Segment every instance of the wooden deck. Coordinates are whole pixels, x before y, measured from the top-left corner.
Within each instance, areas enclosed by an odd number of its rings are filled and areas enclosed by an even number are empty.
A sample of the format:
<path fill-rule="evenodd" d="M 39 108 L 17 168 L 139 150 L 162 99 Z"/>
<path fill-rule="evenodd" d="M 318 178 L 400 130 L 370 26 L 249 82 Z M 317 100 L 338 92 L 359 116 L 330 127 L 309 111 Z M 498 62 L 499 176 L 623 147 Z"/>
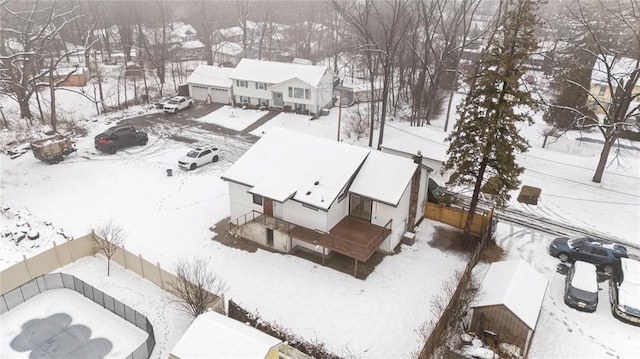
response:
<path fill-rule="evenodd" d="M 385 239 L 390 235 L 391 231 L 389 228 L 378 226 L 354 217 L 347 216 L 343 219 L 327 233 L 325 233 L 300 226 L 296 226 L 290 230 L 289 235 L 293 238 L 324 247 L 360 261 L 366 262 L 376 251 Z"/>

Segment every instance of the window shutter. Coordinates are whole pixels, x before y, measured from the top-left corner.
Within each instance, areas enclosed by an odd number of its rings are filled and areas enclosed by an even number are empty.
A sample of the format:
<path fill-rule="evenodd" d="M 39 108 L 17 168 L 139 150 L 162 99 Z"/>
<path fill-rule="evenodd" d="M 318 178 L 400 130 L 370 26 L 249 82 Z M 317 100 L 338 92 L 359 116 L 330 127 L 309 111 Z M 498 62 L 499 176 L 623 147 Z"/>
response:
<path fill-rule="evenodd" d="M 293 97 L 293 91 L 291 87 L 289 87 L 288 90 L 288 95 L 289 97 Z"/>

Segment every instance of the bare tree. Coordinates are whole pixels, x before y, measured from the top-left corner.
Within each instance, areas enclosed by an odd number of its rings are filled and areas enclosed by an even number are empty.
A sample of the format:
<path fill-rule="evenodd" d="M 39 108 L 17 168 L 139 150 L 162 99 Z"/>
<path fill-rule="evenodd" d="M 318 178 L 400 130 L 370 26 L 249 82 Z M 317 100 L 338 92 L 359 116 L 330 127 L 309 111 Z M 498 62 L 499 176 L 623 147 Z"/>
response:
<path fill-rule="evenodd" d="M 126 237 L 126 233 L 123 228 L 116 224 L 113 220 L 110 220 L 92 230 L 92 237 L 99 251 L 103 253 L 107 258 L 108 262 L 107 271 L 108 276 L 110 273 L 110 260 L 116 252 L 124 243 Z"/>
<path fill-rule="evenodd" d="M 216 274 L 212 270 L 209 266 L 207 259 L 200 257 L 194 257 L 191 259 L 181 259 L 176 265 L 175 269 L 177 280 L 166 283 L 168 290 L 177 299 L 172 299 L 183 311 L 195 317 L 205 312 L 218 297 L 223 294 L 226 289 L 224 281 Z"/>
<path fill-rule="evenodd" d="M 330 0 L 331 5 L 347 23 L 351 25 L 360 40 L 359 51 L 365 54 L 370 76 L 369 80 L 371 89 L 372 103 L 374 99 L 376 75 L 381 65 L 382 69 L 381 111 L 378 144 L 378 149 L 382 146 L 384 134 L 384 128 L 393 73 L 395 69 L 395 60 L 400 45 L 413 22 L 411 2 L 403 0 L 391 0 L 383 2 L 368 0 L 357 2 Z M 373 132 L 375 117 L 375 111 L 371 111 L 371 121 L 369 146 L 373 146 Z"/>
<path fill-rule="evenodd" d="M 580 57 L 586 57 L 590 63 L 594 64 L 590 87 L 578 80 L 566 77 L 561 79 L 572 85 L 572 89 L 586 95 L 588 106 L 599 115 L 585 115 L 581 109 L 557 103 L 551 105 L 557 108 L 575 113 L 575 117 L 582 123 L 580 127 L 597 129 L 602 135 L 604 143 L 592 181 L 597 183 L 601 182 L 612 149 L 626 126 L 633 126 L 634 119 L 640 117 L 640 93 L 636 89 L 640 82 L 640 3 L 634 0 L 600 0 L 596 2 L 589 2 L 582 0 L 573 0 L 566 7 L 567 16 L 563 21 L 568 21 L 574 25 L 578 34 L 571 42 Z"/>
<path fill-rule="evenodd" d="M 45 65 L 45 58 L 51 59 L 58 56 L 54 55 L 60 32 L 80 16 L 75 13 L 76 7 L 60 5 L 55 1 L 50 1 L 48 6 L 43 6 L 38 2 L 13 3 L 5 2 L 0 2 L 0 44 L 0 61 L 2 65 L 2 71 L 0 71 L 0 92 L 7 95 L 19 104 L 21 118 L 32 119 L 32 115 L 29 104 L 31 98 L 40 86 L 47 86 L 40 81 L 50 73 L 50 66 Z M 57 58 L 58 63 L 66 55 Z"/>

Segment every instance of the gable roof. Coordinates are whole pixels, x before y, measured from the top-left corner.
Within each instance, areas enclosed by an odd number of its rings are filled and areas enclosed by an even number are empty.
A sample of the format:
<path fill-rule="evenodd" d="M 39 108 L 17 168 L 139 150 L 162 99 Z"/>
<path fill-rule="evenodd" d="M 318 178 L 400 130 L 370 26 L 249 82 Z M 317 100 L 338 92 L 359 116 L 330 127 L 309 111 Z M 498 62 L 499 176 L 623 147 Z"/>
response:
<path fill-rule="evenodd" d="M 443 162 L 447 161 L 447 153 L 448 145 L 445 140 L 447 133 L 436 129 L 424 126 L 412 129 L 413 132 L 384 142 L 380 147 L 412 155 L 416 155 L 419 150 L 423 157 Z"/>
<path fill-rule="evenodd" d="M 608 85 L 610 79 L 614 86 L 618 86 L 619 82 L 622 80 L 626 81 L 634 71 L 636 71 L 640 66 L 640 62 L 635 59 L 624 57 L 617 58 L 609 55 L 604 58 L 598 57 L 594 65 L 592 73 L 592 84 Z M 607 66 L 611 66 L 610 74 L 607 70 Z"/>
<path fill-rule="evenodd" d="M 531 329 L 535 329 L 548 281 L 548 280 L 522 259 L 512 260 L 492 263 L 481 285 L 480 298 L 477 302 L 473 304 L 473 307 L 480 307 L 498 305 L 504 305 Z"/>
<path fill-rule="evenodd" d="M 265 358 L 271 349 L 283 343 L 278 339 L 270 336 L 248 325 L 215 312 L 205 312 L 197 317 L 178 342 L 170 354 L 182 359 L 193 358 Z"/>
<path fill-rule="evenodd" d="M 188 83 L 229 88 L 232 86 L 232 81 L 228 78 L 234 68 L 229 68 L 204 65 L 199 65 L 188 78 L 186 82 Z"/>
<path fill-rule="evenodd" d="M 229 77 L 234 80 L 242 80 L 262 82 L 270 84 L 276 84 L 287 80 L 296 77 L 312 86 L 318 86 L 321 80 L 328 68 L 320 66 L 289 63 L 270 61 L 266 61 L 243 58 Z"/>
<path fill-rule="evenodd" d="M 370 150 L 306 134 L 275 127 L 271 129 L 238 160 L 227 170 L 222 179 L 243 184 L 252 187 L 250 192 L 282 202 L 289 198 L 322 209 L 327 210 L 351 179 L 365 160 Z"/>
<path fill-rule="evenodd" d="M 384 203 L 397 206 L 404 192 L 409 185 L 417 167 L 417 165 L 410 160 L 400 157 L 376 151 L 371 151 L 351 186 L 349 192 L 361 195 L 375 200 Z"/>

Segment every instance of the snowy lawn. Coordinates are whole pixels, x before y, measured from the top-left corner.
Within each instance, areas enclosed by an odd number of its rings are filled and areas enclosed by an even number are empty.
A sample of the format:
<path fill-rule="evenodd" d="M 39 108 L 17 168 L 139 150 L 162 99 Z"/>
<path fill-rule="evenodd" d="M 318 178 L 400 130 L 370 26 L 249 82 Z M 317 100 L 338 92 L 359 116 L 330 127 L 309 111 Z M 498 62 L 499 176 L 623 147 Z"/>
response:
<path fill-rule="evenodd" d="M 66 289 L 55 289 L 41 293 L 2 315 L 0 319 L 2 323 L 0 331 L 0 355 L 5 358 L 29 358 L 38 353 L 46 353 L 45 357 L 63 357 L 79 347 L 87 353 L 99 354 L 107 358 L 123 358 L 130 354 L 147 339 L 147 333 L 120 317 L 72 290 Z M 46 321 L 58 318 L 56 323 L 60 330 L 52 329 L 51 324 Z"/>
<path fill-rule="evenodd" d="M 227 128 L 240 131 L 252 124 L 263 116 L 269 112 L 267 111 L 237 108 L 230 106 L 223 106 L 223 107 L 203 117 L 196 119 L 197 121 L 205 123 L 215 124 Z"/>

